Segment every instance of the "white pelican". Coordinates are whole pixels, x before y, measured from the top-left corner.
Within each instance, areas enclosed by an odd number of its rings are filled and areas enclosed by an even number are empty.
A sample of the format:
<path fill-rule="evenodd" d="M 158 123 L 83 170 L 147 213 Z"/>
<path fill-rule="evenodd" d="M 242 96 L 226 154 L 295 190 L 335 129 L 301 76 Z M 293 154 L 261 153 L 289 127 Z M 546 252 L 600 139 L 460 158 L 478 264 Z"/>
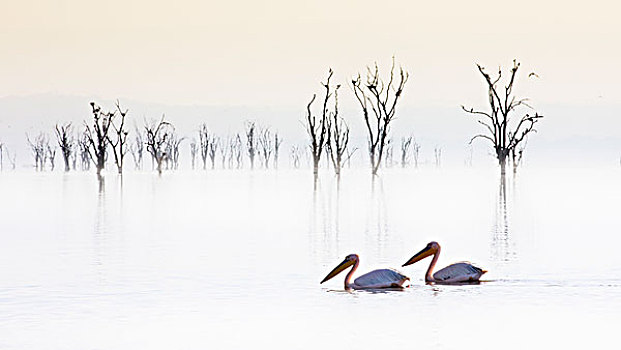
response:
<path fill-rule="evenodd" d="M 337 275 L 348 267 L 353 265 L 353 267 L 346 276 L 344 282 L 345 289 L 369 289 L 392 288 L 402 288 L 403 283 L 410 278 L 392 269 L 380 269 L 372 271 L 355 279 L 353 283 L 349 283 L 351 278 L 359 264 L 359 257 L 355 253 L 347 256 L 343 262 L 342 262 L 335 268 L 322 280 L 320 284 L 329 280 Z"/>
<path fill-rule="evenodd" d="M 432 241 L 423 249 L 408 260 L 403 266 L 407 266 L 423 259 L 431 255 L 434 256 L 427 270 L 425 277 L 426 283 L 448 284 L 470 282 L 478 282 L 481 276 L 488 271 L 477 267 L 467 262 L 461 262 L 450 265 L 436 272 L 432 275 L 433 270 L 440 254 L 441 248 L 438 243 Z"/>

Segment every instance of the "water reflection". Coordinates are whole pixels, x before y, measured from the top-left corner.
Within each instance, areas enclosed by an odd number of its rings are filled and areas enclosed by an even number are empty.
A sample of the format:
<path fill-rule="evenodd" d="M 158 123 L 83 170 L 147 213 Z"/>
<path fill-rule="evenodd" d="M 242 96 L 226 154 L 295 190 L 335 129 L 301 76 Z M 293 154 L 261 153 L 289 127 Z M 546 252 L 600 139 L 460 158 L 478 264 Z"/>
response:
<path fill-rule="evenodd" d="M 371 187 L 368 210 L 366 217 L 367 218 L 365 228 L 365 239 L 369 242 L 371 242 L 370 246 L 378 249 L 374 252 L 376 256 L 384 256 L 386 242 L 388 238 L 388 221 L 383 178 L 376 176 L 372 176 L 371 181 Z"/>
<path fill-rule="evenodd" d="M 105 256 L 105 248 L 108 225 L 106 207 L 106 203 L 105 180 L 103 176 L 98 174 L 97 176 L 98 184 L 98 188 L 97 203 L 95 215 L 93 235 L 93 249 L 94 251 L 92 264 L 95 266 L 95 271 L 97 279 L 100 283 L 103 283 L 105 279 L 102 267 Z"/>
<path fill-rule="evenodd" d="M 314 253 L 320 257 L 320 261 L 325 261 L 336 255 L 339 255 L 338 249 L 339 237 L 339 190 L 337 186 L 336 200 L 333 204 L 331 189 L 329 185 L 324 188 L 323 184 L 315 174 L 314 181 L 309 230 L 309 235 L 311 238 L 311 246 Z M 335 210 L 331 209 L 334 203 Z"/>
<path fill-rule="evenodd" d="M 506 177 L 502 175 L 499 181 L 499 187 L 496 204 L 495 221 L 492 229 L 491 246 L 491 258 L 492 260 L 501 264 L 507 264 L 517 259 L 517 254 L 515 250 L 515 246 L 511 236 L 510 225 L 510 210 L 508 209 L 507 196 L 507 182 Z"/>

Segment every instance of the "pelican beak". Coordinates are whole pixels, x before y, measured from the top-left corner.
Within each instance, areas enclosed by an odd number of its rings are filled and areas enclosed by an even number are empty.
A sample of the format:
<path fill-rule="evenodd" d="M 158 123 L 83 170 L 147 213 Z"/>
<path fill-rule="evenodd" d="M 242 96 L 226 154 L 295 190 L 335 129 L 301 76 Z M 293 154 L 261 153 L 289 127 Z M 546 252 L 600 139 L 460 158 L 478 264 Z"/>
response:
<path fill-rule="evenodd" d="M 405 264 L 401 265 L 404 267 L 410 265 L 419 261 L 433 254 L 434 254 L 434 250 L 431 247 L 427 246 L 408 260 Z"/>
<path fill-rule="evenodd" d="M 346 259 L 342 262 L 327 275 L 320 283 L 321 284 L 329 280 L 337 275 L 348 267 L 354 264 L 355 262 L 356 261 Z"/>

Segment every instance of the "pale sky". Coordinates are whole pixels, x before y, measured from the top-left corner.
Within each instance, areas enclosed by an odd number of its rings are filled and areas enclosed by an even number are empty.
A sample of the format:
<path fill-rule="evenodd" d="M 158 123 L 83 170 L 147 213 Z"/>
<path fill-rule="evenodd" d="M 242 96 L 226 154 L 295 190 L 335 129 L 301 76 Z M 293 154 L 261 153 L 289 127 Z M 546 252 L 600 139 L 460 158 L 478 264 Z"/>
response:
<path fill-rule="evenodd" d="M 292 106 L 303 104 L 316 91 L 329 66 L 335 69 L 337 78 L 343 82 L 375 60 L 387 66 L 393 53 L 412 75 L 404 105 L 462 104 L 480 97 L 481 82 L 474 64 L 478 62 L 488 67 L 508 66 L 514 57 L 522 61 L 523 75 L 534 70 L 542 77 L 537 83 L 520 85 L 539 103 L 619 103 L 621 72 L 617 67 L 621 57 L 621 27 L 616 18 L 621 8 L 613 1 L 568 2 L 532 1 L 503 2 L 495 1 L 286 1 L 91 1 L 87 0 L 3 1 L 0 7 L 0 96 L 41 93 L 74 94 L 177 104 L 285 105 Z"/>
<path fill-rule="evenodd" d="M 166 113 L 191 134 L 202 119 L 221 130 L 238 130 L 246 119 L 256 119 L 281 130 L 289 142 L 301 142 L 305 135 L 300 123 L 311 94 L 323 92 L 320 83 L 331 66 L 335 71 L 334 82 L 345 85 L 340 94 L 341 110 L 361 146 L 366 142 L 358 107 L 347 84 L 353 76 L 377 60 L 385 73 L 392 55 L 411 75 L 397 113 L 396 138 L 413 132 L 430 151 L 434 145 L 452 145 L 456 159 L 461 159 L 470 137 L 481 129 L 459 109 L 460 104 L 487 109 L 485 85 L 474 63 L 479 63 L 494 72 L 500 64 L 506 71 L 515 57 L 522 63 L 515 90 L 518 96 L 531 97 L 531 104 L 546 116 L 528 148 L 546 161 L 563 155 L 569 158 L 591 146 L 584 159 L 599 156 L 607 162 L 619 162 L 621 132 L 621 68 L 621 26 L 617 19 L 621 6 L 612 0 L 574 3 L 567 1 L 365 1 L 191 1 L 132 0 L 92 1 L 88 0 L 14 1 L 0 0 L 0 99 L 34 95 L 48 96 L 41 100 L 24 100 L 0 110 L 0 136 L 6 143 L 24 147 L 23 132 L 34 133 L 64 121 L 78 121 L 88 117 L 88 101 L 95 100 L 111 106 L 113 100 L 130 101 L 128 106 L 139 120 L 146 116 L 153 117 Z M 229 106 L 246 108 L 242 114 L 231 110 L 229 115 L 164 107 L 166 106 Z M 47 102 L 55 96 L 79 96 L 57 101 L 52 108 Z M 481 154 L 488 152 L 487 144 L 477 145 Z M 526 78 L 534 70 L 541 78 Z"/>

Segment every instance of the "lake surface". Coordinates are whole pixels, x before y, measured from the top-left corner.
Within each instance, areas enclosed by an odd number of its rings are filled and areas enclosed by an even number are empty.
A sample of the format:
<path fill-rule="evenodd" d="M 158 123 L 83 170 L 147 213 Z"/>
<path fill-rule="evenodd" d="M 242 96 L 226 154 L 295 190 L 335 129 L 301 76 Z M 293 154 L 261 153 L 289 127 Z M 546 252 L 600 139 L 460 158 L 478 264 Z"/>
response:
<path fill-rule="evenodd" d="M 315 349 L 393 347 L 508 349 L 541 348 L 610 348 L 617 343 L 621 314 L 621 224 L 619 220 L 621 197 L 621 169 L 523 169 L 516 179 L 509 175 L 503 189 L 496 169 L 451 168 L 389 169 L 373 181 L 366 170 L 345 171 L 339 184 L 327 170 L 322 174 L 314 192 L 311 171 L 206 171 L 166 173 L 160 177 L 151 173 L 128 173 L 121 179 L 108 173 L 101 184 L 93 173 L 0 173 L 0 349 L 231 349 L 256 348 Z M 411 288 L 381 293 L 343 291 L 343 274 L 321 285 L 320 280 L 350 252 L 361 255 L 359 273 L 391 266 L 411 277 Z M 466 259 L 488 270 L 481 285 L 453 286 L 425 286 L 423 279 L 429 259 L 401 269 L 401 265 L 433 239 L 443 245 L 438 267 Z"/>

